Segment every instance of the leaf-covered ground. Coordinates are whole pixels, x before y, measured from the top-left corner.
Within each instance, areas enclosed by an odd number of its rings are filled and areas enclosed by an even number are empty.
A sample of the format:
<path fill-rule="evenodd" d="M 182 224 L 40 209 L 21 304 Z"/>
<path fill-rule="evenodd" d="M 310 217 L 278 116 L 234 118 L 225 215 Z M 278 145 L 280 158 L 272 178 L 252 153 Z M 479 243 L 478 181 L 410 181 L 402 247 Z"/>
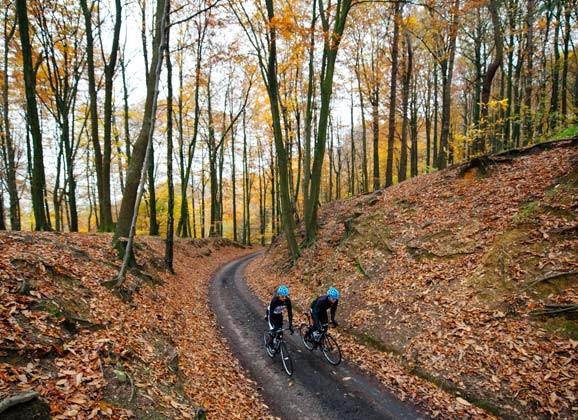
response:
<path fill-rule="evenodd" d="M 4 417 L 49 413 L 55 418 L 194 418 L 204 408 L 210 418 L 245 418 L 266 417 L 268 412 L 253 383 L 247 379 L 222 338 L 208 304 L 207 290 L 212 272 L 221 265 L 252 250 L 236 247 L 224 240 L 176 240 L 175 275 L 167 275 L 162 268 L 163 240 L 150 238 L 138 239 L 136 253 L 138 262 L 144 266 L 144 273 L 129 274 L 121 297 L 99 283 L 114 277 L 118 270 L 119 261 L 110 247 L 110 235 L 31 233 L 1 233 L 0 238 L 0 401 L 27 390 L 35 390 L 41 398 L 15 407 L 3 413 Z"/>
<path fill-rule="evenodd" d="M 321 293 L 334 284 L 344 292 L 338 315 L 342 325 L 340 339 L 346 350 L 346 357 L 372 372 L 401 398 L 411 398 L 432 415 L 446 418 L 492 416 L 527 418 L 575 418 L 578 414 L 578 327 L 576 307 L 578 303 L 578 142 L 573 140 L 492 157 L 409 180 L 385 190 L 324 206 L 320 212 L 321 226 L 316 244 L 304 251 L 296 266 L 289 268 L 284 240 L 280 237 L 263 258 L 252 263 L 248 276 L 253 289 L 266 301 L 278 283 L 290 284 L 294 301 L 304 310 L 315 295 Z"/>

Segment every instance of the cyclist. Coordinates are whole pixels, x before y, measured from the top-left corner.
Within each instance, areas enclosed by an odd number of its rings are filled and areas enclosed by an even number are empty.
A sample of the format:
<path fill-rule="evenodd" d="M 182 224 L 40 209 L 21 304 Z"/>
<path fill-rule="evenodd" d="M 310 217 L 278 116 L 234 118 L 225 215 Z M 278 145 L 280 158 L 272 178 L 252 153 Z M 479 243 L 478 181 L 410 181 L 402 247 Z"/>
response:
<path fill-rule="evenodd" d="M 322 324 L 328 324 L 327 310 L 330 309 L 331 318 L 331 322 L 334 327 L 339 326 L 335 318 L 335 314 L 337 309 L 338 301 L 340 297 L 340 292 L 335 287 L 331 287 L 327 290 L 327 294 L 318 297 L 311 303 L 310 313 L 313 320 L 313 327 L 310 332 L 313 334 L 313 338 L 317 341 L 323 329 Z"/>
<path fill-rule="evenodd" d="M 278 288 L 267 308 L 266 314 L 266 318 L 268 322 L 270 331 L 269 332 L 268 345 L 270 346 L 275 332 L 282 329 L 283 323 L 283 313 L 286 309 L 288 313 L 289 329 L 291 334 L 293 334 L 293 319 L 291 299 L 289 297 L 289 290 L 287 286 L 281 284 Z"/>

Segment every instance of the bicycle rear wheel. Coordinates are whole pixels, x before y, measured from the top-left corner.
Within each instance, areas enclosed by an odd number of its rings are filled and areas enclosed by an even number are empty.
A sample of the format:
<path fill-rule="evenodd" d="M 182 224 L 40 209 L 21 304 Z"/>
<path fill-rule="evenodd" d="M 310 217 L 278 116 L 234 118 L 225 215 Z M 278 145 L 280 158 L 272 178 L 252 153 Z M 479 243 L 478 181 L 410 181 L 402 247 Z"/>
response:
<path fill-rule="evenodd" d="M 311 351 L 314 349 L 314 344 L 310 339 L 310 335 L 308 338 L 309 326 L 306 324 L 301 324 L 300 329 L 300 335 L 305 348 Z"/>
<path fill-rule="evenodd" d="M 264 344 L 264 345 L 266 352 L 269 356 L 269 357 L 274 358 L 275 354 L 275 351 L 267 345 L 269 337 L 269 332 L 267 331 L 265 331 L 263 336 Z"/>
<path fill-rule="evenodd" d="M 285 342 L 281 342 L 280 345 L 280 352 L 283 365 L 284 369 L 288 376 L 292 376 L 293 372 L 293 364 Z"/>
<path fill-rule="evenodd" d="M 332 365 L 336 366 L 340 363 L 342 358 L 340 349 L 338 344 L 336 340 L 328 334 L 324 338 L 321 347 L 322 352 L 327 361 Z"/>

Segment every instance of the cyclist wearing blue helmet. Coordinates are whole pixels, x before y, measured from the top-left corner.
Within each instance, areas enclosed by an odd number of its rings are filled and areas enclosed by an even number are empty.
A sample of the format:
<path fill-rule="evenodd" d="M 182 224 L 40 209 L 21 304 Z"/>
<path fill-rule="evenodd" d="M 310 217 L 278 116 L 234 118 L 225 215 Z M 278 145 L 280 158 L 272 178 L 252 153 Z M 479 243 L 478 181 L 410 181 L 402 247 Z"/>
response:
<path fill-rule="evenodd" d="M 281 284 L 278 288 L 267 308 L 266 317 L 268 321 L 270 331 L 269 340 L 269 345 L 272 338 L 273 332 L 282 329 L 283 325 L 283 313 L 286 309 L 288 313 L 289 328 L 292 335 L 293 333 L 293 319 L 291 299 L 289 297 L 289 290 L 287 286 Z"/>
<path fill-rule="evenodd" d="M 338 326 L 335 316 L 340 295 L 339 291 L 335 287 L 331 287 L 327 290 L 327 294 L 320 296 L 313 301 L 311 305 L 310 311 L 313 322 L 313 331 L 318 331 L 319 333 L 322 329 L 322 324 L 328 324 L 327 310 L 330 309 L 331 321 L 334 327 Z"/>

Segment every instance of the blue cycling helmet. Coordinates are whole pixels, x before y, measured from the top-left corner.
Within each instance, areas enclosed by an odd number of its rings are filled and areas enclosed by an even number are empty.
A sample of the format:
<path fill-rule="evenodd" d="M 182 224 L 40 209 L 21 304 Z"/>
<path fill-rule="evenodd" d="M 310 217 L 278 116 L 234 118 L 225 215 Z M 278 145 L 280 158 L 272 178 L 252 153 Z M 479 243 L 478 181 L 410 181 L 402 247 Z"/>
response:
<path fill-rule="evenodd" d="M 282 285 L 278 287 L 277 292 L 278 295 L 283 297 L 287 297 L 289 294 L 289 289 L 287 286 L 283 285 Z"/>
<path fill-rule="evenodd" d="M 328 297 L 332 299 L 339 299 L 340 295 L 340 292 L 334 287 L 330 287 L 327 292 Z"/>

